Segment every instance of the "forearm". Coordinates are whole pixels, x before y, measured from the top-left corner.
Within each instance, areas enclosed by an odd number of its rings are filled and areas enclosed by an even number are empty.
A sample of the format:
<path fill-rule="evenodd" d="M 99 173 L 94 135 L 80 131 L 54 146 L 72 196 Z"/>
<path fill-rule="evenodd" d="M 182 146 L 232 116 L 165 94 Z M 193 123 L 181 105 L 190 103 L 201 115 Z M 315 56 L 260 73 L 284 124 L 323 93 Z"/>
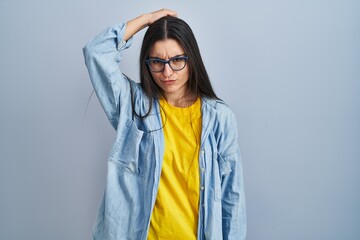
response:
<path fill-rule="evenodd" d="M 123 39 L 126 41 L 138 32 L 149 25 L 149 14 L 143 14 L 131 20 L 126 23 L 126 30 Z"/>

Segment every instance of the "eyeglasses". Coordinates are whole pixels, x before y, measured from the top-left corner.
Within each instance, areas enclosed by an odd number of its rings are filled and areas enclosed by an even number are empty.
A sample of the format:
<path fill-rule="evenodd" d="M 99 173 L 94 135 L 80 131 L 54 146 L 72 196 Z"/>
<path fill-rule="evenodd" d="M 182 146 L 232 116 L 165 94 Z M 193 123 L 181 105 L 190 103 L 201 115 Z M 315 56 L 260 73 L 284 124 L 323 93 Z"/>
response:
<path fill-rule="evenodd" d="M 149 67 L 151 71 L 156 72 L 161 72 L 164 70 L 165 66 L 165 64 L 169 64 L 170 68 L 175 71 L 179 71 L 183 69 L 186 65 L 188 58 L 187 56 L 176 56 L 169 59 L 170 60 L 165 60 L 158 58 L 150 58 L 146 60 L 146 63 Z"/>

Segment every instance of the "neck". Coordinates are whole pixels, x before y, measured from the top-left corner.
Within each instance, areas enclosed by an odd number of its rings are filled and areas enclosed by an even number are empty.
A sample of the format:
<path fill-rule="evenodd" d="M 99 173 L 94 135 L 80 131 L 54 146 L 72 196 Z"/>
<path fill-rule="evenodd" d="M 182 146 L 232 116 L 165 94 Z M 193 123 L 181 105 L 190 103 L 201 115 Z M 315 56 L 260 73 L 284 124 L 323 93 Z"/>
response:
<path fill-rule="evenodd" d="M 184 92 L 186 93 L 178 94 L 175 93 L 171 94 L 165 94 L 163 95 L 166 101 L 173 106 L 183 108 L 191 106 L 195 101 L 196 101 L 197 97 L 195 94 L 188 92 Z"/>

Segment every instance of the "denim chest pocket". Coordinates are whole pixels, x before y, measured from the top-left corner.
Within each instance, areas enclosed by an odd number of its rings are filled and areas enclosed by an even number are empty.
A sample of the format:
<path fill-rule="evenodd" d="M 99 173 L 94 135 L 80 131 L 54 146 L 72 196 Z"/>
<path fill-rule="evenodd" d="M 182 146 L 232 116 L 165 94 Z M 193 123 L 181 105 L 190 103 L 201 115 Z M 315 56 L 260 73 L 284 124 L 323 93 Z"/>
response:
<path fill-rule="evenodd" d="M 221 187 L 221 181 L 222 177 L 228 174 L 232 171 L 229 163 L 218 153 L 216 155 L 217 162 L 216 160 L 217 171 L 218 173 L 215 177 L 215 201 L 220 201 L 221 199 L 222 192 Z"/>
<path fill-rule="evenodd" d="M 146 159 L 149 151 L 150 135 L 147 133 L 138 129 L 134 121 L 128 120 L 126 123 L 124 128 L 120 130 L 121 132 L 117 137 L 110 154 L 109 160 L 115 163 L 124 170 L 124 173 L 129 173 L 138 175 L 143 173 L 144 168 L 143 164 Z"/>

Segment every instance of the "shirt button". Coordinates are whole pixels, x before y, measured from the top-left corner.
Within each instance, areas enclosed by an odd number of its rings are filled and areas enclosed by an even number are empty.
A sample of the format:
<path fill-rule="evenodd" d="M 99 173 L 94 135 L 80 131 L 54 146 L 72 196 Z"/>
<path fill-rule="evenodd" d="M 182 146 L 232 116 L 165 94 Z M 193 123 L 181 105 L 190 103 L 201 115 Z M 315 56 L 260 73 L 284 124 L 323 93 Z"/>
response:
<path fill-rule="evenodd" d="M 204 186 L 201 186 L 201 190 L 204 190 Z"/>
<path fill-rule="evenodd" d="M 204 172 L 205 172 L 205 168 L 201 168 L 201 171 Z"/>

